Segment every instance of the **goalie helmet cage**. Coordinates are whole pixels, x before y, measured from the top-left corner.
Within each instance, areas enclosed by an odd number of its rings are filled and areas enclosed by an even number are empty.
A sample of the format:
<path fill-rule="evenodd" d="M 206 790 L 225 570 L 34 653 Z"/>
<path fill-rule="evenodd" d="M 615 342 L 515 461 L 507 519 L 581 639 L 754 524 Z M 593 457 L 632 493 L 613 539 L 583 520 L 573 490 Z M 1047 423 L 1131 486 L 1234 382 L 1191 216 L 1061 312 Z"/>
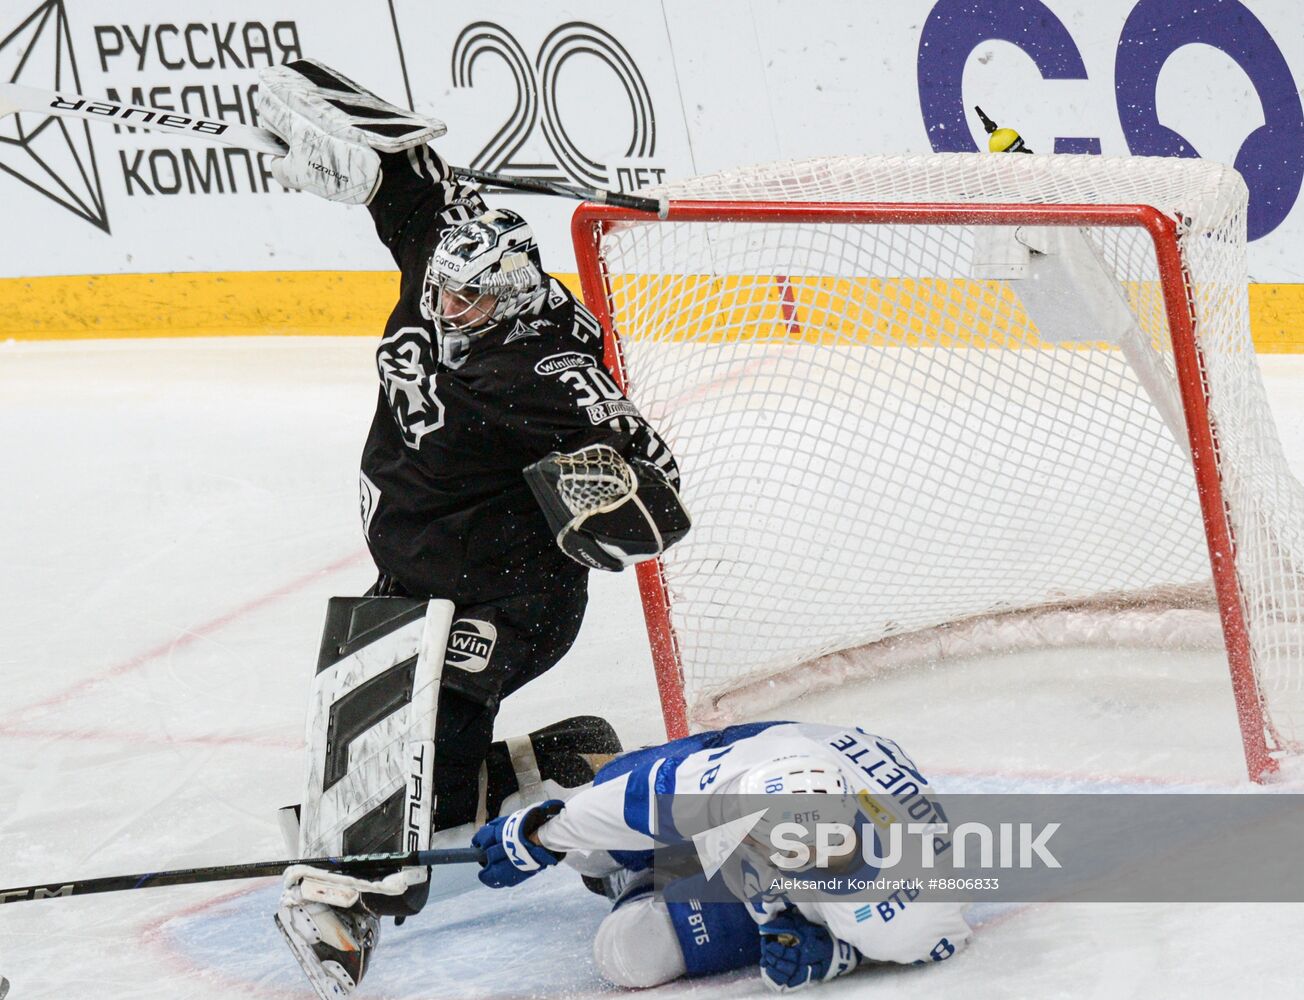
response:
<path fill-rule="evenodd" d="M 1249 337 L 1245 185 L 1233 169 L 1194 159 L 942 154 L 904 157 L 837 157 L 766 165 L 688 179 L 663 189 L 671 199 L 668 219 L 586 202 L 571 226 L 584 297 L 605 327 L 607 360 L 628 395 L 668 441 L 679 462 L 694 530 L 660 560 L 637 568 L 668 735 L 741 719 L 792 696 L 943 655 L 1107 641 L 1159 647 L 1225 644 L 1248 770 L 1255 781 L 1275 770 L 1280 753 L 1297 750 L 1304 721 L 1304 492 L 1285 463 Z"/>

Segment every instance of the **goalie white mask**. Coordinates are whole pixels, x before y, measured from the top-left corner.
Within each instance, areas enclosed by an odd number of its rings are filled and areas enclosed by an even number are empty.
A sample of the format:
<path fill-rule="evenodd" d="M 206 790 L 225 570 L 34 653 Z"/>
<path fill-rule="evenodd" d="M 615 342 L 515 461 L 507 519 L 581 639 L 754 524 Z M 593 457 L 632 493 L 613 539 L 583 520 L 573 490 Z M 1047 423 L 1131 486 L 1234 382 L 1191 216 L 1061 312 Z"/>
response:
<path fill-rule="evenodd" d="M 520 215 L 508 210 L 491 210 L 445 233 L 436 246 L 426 272 L 421 307 L 424 316 L 444 329 L 466 334 L 483 333 L 498 323 L 538 309 L 546 293 L 539 251 L 531 227 Z"/>

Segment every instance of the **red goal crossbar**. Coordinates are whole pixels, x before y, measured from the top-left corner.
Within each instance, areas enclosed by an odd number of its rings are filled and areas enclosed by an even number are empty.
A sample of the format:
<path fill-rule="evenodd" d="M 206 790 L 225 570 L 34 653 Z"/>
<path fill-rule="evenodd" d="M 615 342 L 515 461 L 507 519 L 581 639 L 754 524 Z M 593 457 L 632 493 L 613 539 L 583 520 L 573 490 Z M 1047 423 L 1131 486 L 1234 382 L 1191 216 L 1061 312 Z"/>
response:
<path fill-rule="evenodd" d="M 1147 205 L 1070 205 L 672 201 L 665 222 L 641 212 L 595 203 L 582 203 L 572 218 L 572 237 L 584 300 L 605 330 L 605 361 L 623 391 L 629 392 L 619 335 L 613 324 L 610 283 L 602 252 L 603 237 L 613 226 L 711 222 L 814 223 L 857 225 L 923 224 L 977 226 L 1079 226 L 1130 227 L 1147 231 L 1154 244 L 1187 432 L 1248 771 L 1252 780 L 1259 781 L 1278 768 L 1268 746 L 1269 732 L 1254 666 L 1235 563 L 1235 546 L 1219 476 L 1217 433 L 1210 420 L 1203 356 L 1196 336 L 1191 284 L 1180 250 L 1178 222 Z M 667 734 L 671 739 L 688 734 L 689 724 L 682 667 L 664 570 L 659 561 L 639 564 L 637 573 Z"/>

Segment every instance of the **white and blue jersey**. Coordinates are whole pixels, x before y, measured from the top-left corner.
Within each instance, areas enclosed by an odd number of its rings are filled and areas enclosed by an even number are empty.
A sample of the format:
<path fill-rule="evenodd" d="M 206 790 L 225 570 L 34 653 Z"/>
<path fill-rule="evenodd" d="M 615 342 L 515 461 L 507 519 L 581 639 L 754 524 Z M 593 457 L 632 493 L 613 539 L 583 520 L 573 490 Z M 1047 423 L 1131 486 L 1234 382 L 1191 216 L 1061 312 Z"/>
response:
<path fill-rule="evenodd" d="M 637 870 L 649 866 L 654 848 L 687 843 L 675 820 L 699 812 L 688 801 L 675 808 L 678 797 L 734 791 L 744 774 L 784 756 L 814 753 L 839 755 L 857 797 L 867 796 L 893 814 L 924 822 L 945 818 L 927 781 L 895 742 L 851 727 L 785 722 L 763 722 L 705 732 L 621 756 L 600 770 L 593 784 L 569 798 L 564 811 L 538 829 L 539 842 L 553 851 L 606 852 L 627 868 Z M 866 960 L 906 963 L 943 960 L 962 947 L 971 935 L 962 903 L 925 901 L 925 891 L 899 892 L 869 903 L 861 894 L 850 899 L 792 900 L 760 873 L 741 901 L 754 922 L 762 925 L 784 910 L 794 909 L 856 948 Z"/>

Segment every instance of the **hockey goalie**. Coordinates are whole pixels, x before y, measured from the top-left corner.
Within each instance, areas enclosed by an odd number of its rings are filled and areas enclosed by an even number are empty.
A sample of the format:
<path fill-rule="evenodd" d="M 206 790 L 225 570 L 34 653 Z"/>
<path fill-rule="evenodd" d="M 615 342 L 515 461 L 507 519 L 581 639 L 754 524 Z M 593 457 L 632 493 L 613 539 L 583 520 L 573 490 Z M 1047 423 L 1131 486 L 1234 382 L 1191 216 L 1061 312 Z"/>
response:
<path fill-rule="evenodd" d="M 365 206 L 400 272 L 399 295 L 376 350 L 379 393 L 360 475 L 362 524 L 379 576 L 367 596 L 332 599 L 309 697 L 307 786 L 300 807 L 281 811 L 286 835 L 300 857 L 422 850 L 465 841 L 487 819 L 592 779 L 586 756 L 620 749 L 611 728 L 592 715 L 563 720 L 530 736 L 492 741 L 500 702 L 555 665 L 575 640 L 585 610 L 589 570 L 617 571 L 658 555 L 688 532 L 689 518 L 678 498 L 678 469 L 669 449 L 603 368 L 601 326 L 561 282 L 545 273 L 533 230 L 519 214 L 485 205 L 477 188 L 460 182 L 428 142 L 445 133 L 442 123 L 398 108 L 318 61 L 301 60 L 263 72 L 258 107 L 260 121 L 288 147 L 271 169 L 283 185 L 335 202 Z M 383 916 L 402 921 L 460 887 L 415 868 L 366 882 L 297 866 L 289 869 L 276 923 L 319 997 L 329 1000 L 355 991 L 378 944 Z"/>
<path fill-rule="evenodd" d="M 891 810 L 891 795 L 880 778 L 891 773 L 920 790 L 929 784 L 895 742 L 851 727 L 766 721 L 706 732 L 616 757 L 599 770 L 593 783 L 569 797 L 527 807 L 483 825 L 472 841 L 485 855 L 480 881 L 494 888 L 515 885 L 561 862 L 591 874 L 622 875 L 623 886 L 596 935 L 593 958 L 600 973 L 617 986 L 643 989 L 679 979 L 756 966 L 766 986 L 782 993 L 832 980 L 868 963 L 928 964 L 943 961 L 964 947 L 971 934 L 961 903 L 926 900 L 922 894 L 869 906 L 858 896 L 810 901 L 773 886 L 784 884 L 770 851 L 756 836 L 771 819 L 768 812 L 738 849 L 758 876 L 730 902 L 705 902 L 693 896 L 694 887 L 706 888 L 701 873 L 658 896 L 652 885 L 653 849 L 686 843 L 675 821 L 688 800 L 703 796 L 810 795 L 824 820 L 838 819 L 855 829 L 867 801 Z"/>

